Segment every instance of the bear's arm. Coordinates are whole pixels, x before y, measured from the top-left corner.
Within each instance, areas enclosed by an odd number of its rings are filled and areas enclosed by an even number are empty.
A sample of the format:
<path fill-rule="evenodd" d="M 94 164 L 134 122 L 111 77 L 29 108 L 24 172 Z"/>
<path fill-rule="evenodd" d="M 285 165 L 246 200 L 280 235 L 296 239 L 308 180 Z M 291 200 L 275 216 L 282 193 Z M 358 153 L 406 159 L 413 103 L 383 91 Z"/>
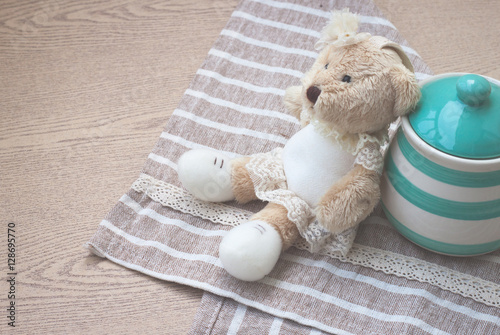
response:
<path fill-rule="evenodd" d="M 285 106 L 289 113 L 295 117 L 300 121 L 300 117 L 302 110 L 302 97 L 301 99 L 302 87 L 300 86 L 291 86 L 286 89 L 284 97 L 284 102 Z"/>
<path fill-rule="evenodd" d="M 354 226 L 366 218 L 373 210 L 380 198 L 380 175 L 375 171 L 370 170 L 360 165 L 355 165 L 353 169 L 336 183 L 324 194 L 315 210 L 316 217 L 321 225 L 333 233 L 337 233 Z"/>

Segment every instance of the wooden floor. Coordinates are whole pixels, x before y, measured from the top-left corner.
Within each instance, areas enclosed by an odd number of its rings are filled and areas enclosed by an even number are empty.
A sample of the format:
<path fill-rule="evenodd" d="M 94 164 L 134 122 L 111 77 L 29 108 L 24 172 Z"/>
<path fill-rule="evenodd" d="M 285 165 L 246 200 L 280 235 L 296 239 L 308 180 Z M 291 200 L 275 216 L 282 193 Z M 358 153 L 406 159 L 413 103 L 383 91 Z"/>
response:
<path fill-rule="evenodd" d="M 92 235 L 101 219 L 138 176 L 146 158 L 197 69 L 237 4 L 237 0 L 105 1 L 50 0 L 38 1 L 3 0 L 0 4 L 0 251 L 0 278 L 9 277 L 7 244 L 8 224 L 15 223 L 16 253 L 15 276 L 16 328 L 9 327 L 7 316 L 9 284 L 2 278 L 0 285 L 0 334 L 185 334 L 190 326 L 202 295 L 199 290 L 154 279 L 88 254 L 83 245 Z M 483 0 L 446 1 L 442 0 L 375 0 L 377 4 L 436 73 L 457 71 L 479 73 L 500 79 L 499 35 L 500 27 L 500 2 Z"/>

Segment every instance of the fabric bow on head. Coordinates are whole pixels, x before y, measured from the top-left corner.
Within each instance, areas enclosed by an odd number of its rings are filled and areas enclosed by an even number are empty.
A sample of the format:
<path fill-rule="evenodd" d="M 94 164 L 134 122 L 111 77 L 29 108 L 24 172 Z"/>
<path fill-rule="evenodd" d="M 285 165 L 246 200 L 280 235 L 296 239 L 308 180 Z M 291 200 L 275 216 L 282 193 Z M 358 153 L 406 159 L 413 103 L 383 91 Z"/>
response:
<path fill-rule="evenodd" d="M 320 39 L 314 46 L 317 51 L 321 50 L 328 45 L 345 46 L 356 44 L 370 38 L 372 34 L 368 33 L 357 33 L 359 25 L 359 16 L 349 12 L 349 9 L 345 9 L 341 11 L 333 11 L 329 24 L 322 30 Z"/>

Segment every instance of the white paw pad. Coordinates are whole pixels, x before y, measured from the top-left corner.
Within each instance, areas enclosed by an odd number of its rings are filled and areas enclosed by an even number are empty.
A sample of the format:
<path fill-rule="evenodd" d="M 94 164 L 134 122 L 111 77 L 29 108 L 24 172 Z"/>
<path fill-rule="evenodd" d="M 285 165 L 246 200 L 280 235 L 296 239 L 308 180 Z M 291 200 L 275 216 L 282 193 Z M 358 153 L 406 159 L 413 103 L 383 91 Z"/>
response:
<path fill-rule="evenodd" d="M 282 241 L 280 235 L 274 228 L 264 221 L 256 220 L 248 222 L 236 227 L 229 231 L 222 241 L 219 248 L 219 256 L 222 263 L 227 272 L 238 279 L 246 281 L 255 281 L 261 279 L 271 272 L 279 258 L 282 248 Z"/>
<path fill-rule="evenodd" d="M 231 160 L 226 156 L 214 151 L 208 150 L 201 149 L 197 150 L 192 150 L 187 152 L 181 156 L 178 162 L 178 173 L 179 179 L 184 187 L 197 198 L 205 201 L 218 202 L 230 201 L 234 199 L 231 182 Z"/>

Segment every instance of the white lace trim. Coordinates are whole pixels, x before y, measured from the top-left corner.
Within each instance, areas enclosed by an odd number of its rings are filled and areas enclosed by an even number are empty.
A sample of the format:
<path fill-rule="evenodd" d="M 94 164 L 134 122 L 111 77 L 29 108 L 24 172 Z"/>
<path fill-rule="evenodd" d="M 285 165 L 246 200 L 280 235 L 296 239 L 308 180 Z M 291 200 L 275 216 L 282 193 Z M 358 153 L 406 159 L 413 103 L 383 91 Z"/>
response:
<path fill-rule="evenodd" d="M 245 167 L 249 173 L 252 180 L 257 198 L 263 201 L 275 203 L 284 206 L 287 210 L 288 219 L 294 223 L 297 227 L 301 236 L 306 241 L 300 241 L 303 245 L 302 248 L 314 253 L 319 253 L 325 248 L 330 252 L 339 252 L 343 255 L 347 254 L 354 240 L 356 233 L 356 228 L 351 228 L 337 234 L 333 234 L 323 227 L 315 220 L 315 216 L 312 208 L 302 199 L 293 192 L 288 189 L 281 156 L 283 148 L 277 148 L 272 151 L 267 153 L 261 153 L 254 155 Z"/>
<path fill-rule="evenodd" d="M 368 142 L 359 152 L 355 159 L 354 164 L 360 165 L 369 170 L 375 171 L 381 175 L 383 171 L 384 163 L 384 159 L 380 148 L 376 143 Z"/>
<path fill-rule="evenodd" d="M 483 279 L 466 274 L 416 258 L 410 257 L 384 250 L 353 243 L 348 255 L 343 255 L 337 251 L 322 250 L 320 254 L 326 255 L 344 262 L 369 268 L 389 274 L 433 285 L 440 288 L 463 296 L 492 307 L 500 307 L 500 285 Z M 147 174 L 142 174 L 132 186 L 135 191 L 146 194 L 153 200 L 173 209 L 199 217 L 223 225 L 235 226 L 248 220 L 253 213 L 220 203 L 209 203 L 196 199 L 184 190 L 168 183 L 155 179 Z M 294 245 L 299 249 L 308 250 L 306 241 L 303 239 Z"/>

